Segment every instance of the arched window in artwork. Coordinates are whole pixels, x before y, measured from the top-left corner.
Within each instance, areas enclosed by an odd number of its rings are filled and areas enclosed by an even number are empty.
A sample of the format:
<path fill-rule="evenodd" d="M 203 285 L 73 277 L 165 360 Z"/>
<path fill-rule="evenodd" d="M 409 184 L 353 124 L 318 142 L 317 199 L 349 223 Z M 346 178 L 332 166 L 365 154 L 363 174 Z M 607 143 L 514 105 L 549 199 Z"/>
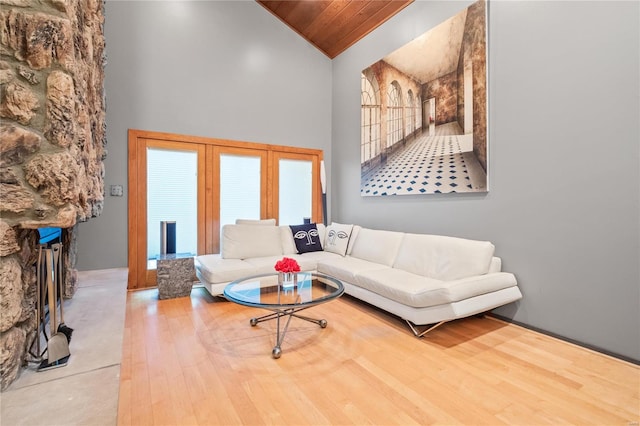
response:
<path fill-rule="evenodd" d="M 387 102 L 387 142 L 386 146 L 389 147 L 402 140 L 403 136 L 403 111 L 402 92 L 399 83 L 394 80 L 389 86 L 387 94 L 388 101 Z"/>
<path fill-rule="evenodd" d="M 406 129 L 405 134 L 408 136 L 414 132 L 415 128 L 415 106 L 413 92 L 410 88 L 407 93 L 407 99 L 405 111 L 405 117 Z"/>
<path fill-rule="evenodd" d="M 364 163 L 377 156 L 381 151 L 380 132 L 381 110 L 379 91 L 379 87 L 373 73 L 369 70 L 365 70 L 361 75 L 361 163 Z"/>

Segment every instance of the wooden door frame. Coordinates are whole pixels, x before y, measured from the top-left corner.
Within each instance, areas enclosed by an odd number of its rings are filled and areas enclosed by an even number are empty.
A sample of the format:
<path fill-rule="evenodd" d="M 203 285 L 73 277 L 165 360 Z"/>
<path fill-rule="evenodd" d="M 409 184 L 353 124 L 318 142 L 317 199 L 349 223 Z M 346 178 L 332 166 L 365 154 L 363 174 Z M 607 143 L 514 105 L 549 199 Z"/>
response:
<path fill-rule="evenodd" d="M 269 162 L 270 166 L 270 188 L 273 192 L 270 198 L 271 203 L 268 217 L 279 217 L 279 193 L 274 189 L 279 188 L 279 159 L 285 159 L 307 161 L 311 161 L 312 165 L 312 172 L 314 172 L 314 179 L 312 181 L 312 200 L 321 200 L 321 185 L 319 176 L 320 166 L 322 158 L 315 155 L 296 152 L 283 152 L 275 151 L 271 153 L 272 161 Z M 311 222 L 322 222 L 322 203 L 312 202 Z M 315 176 L 316 171 L 319 175 Z"/>
<path fill-rule="evenodd" d="M 172 140 L 136 135 L 135 142 L 129 144 L 129 154 L 134 156 L 135 170 L 129 169 L 129 183 L 128 187 L 129 205 L 129 217 L 128 222 L 129 235 L 134 237 L 129 238 L 129 280 L 130 284 L 134 276 L 135 288 L 141 287 L 138 283 L 144 283 L 143 288 L 156 281 L 156 270 L 151 270 L 146 268 L 147 256 L 147 205 L 146 201 L 147 187 L 147 148 L 154 148 L 193 151 L 198 153 L 197 178 L 199 188 L 204 187 L 206 178 L 205 167 L 206 162 L 204 145 L 187 141 Z M 198 230 L 205 225 L 205 206 L 204 199 L 198 190 L 197 223 Z M 205 242 L 198 239 L 197 252 L 205 252 Z"/>
<path fill-rule="evenodd" d="M 146 197 L 147 193 L 146 170 L 146 150 L 148 146 L 184 148 L 187 144 L 192 145 L 199 155 L 198 166 L 198 254 L 218 253 L 220 225 L 219 210 L 220 205 L 219 192 L 219 153 L 237 153 L 242 154 L 259 152 L 264 163 L 266 157 L 266 165 L 261 172 L 261 190 L 265 201 L 261 203 L 261 218 L 278 217 L 277 190 L 277 162 L 279 158 L 287 158 L 311 160 L 314 176 L 312 187 L 312 222 L 322 222 L 322 207 L 320 183 L 320 165 L 323 158 L 323 150 L 209 138 L 133 129 L 128 130 L 128 290 L 155 287 L 156 271 L 147 269 L 147 231 Z"/>
<path fill-rule="evenodd" d="M 220 192 L 215 189 L 220 187 L 220 156 L 225 154 L 245 156 L 258 156 L 261 160 L 261 194 L 267 194 L 270 184 L 268 181 L 268 165 L 269 151 L 254 147 L 243 147 L 220 145 L 210 147 L 210 157 L 207 164 L 211 164 L 209 175 L 207 182 L 211 184 L 211 189 L 210 193 L 207 197 L 211 204 L 210 211 L 210 225 L 207 230 L 205 237 L 207 241 L 206 248 L 206 253 L 218 253 L 220 250 L 219 238 L 215 238 L 216 235 L 220 235 Z M 268 197 L 261 197 L 260 208 L 260 218 L 273 217 L 268 215 Z"/>

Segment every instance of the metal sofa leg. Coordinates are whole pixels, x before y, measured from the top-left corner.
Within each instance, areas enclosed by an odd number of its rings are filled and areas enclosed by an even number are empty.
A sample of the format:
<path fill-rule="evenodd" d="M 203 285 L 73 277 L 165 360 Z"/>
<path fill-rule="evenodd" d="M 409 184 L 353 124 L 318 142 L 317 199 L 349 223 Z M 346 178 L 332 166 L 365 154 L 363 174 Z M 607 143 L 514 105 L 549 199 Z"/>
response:
<path fill-rule="evenodd" d="M 430 326 L 421 332 L 419 332 L 416 328 L 410 321 L 406 320 L 405 320 L 411 329 L 414 335 L 419 338 L 424 336 L 427 333 L 433 330 L 448 321 L 442 321 L 434 325 Z"/>

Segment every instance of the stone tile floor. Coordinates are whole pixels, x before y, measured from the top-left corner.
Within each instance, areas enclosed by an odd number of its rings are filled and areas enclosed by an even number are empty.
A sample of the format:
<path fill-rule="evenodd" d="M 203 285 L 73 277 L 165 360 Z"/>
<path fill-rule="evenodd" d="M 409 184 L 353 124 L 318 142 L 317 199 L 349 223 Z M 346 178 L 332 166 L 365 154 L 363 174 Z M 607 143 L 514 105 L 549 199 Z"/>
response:
<path fill-rule="evenodd" d="M 64 302 L 65 324 L 74 329 L 70 345 L 71 358 L 66 366 L 41 372 L 36 372 L 37 364 L 30 364 L 12 385 L 0 395 L 0 424 L 4 426 L 67 425 L 98 426 L 115 425 L 117 417 L 119 382 L 127 291 L 127 268 L 120 268 L 97 271 L 78 272 L 78 288 L 73 298 Z"/>

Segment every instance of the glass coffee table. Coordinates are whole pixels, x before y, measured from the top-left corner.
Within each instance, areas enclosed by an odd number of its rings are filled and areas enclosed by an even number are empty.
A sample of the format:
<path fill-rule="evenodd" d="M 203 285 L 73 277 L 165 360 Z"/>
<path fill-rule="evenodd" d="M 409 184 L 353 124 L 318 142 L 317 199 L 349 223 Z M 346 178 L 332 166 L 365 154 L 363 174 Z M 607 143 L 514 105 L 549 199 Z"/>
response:
<path fill-rule="evenodd" d="M 290 287 L 284 287 L 279 284 L 277 274 L 256 275 L 231 282 L 224 290 L 224 297 L 230 301 L 242 305 L 261 308 L 272 311 L 272 313 L 259 317 L 250 318 L 251 327 L 261 322 L 275 319 L 277 323 L 277 329 L 276 344 L 272 351 L 272 357 L 276 359 L 280 357 L 282 353 L 281 346 L 285 336 L 292 317 L 298 318 L 318 324 L 322 328 L 326 328 L 328 322 L 324 319 L 316 319 L 301 315 L 299 312 L 322 303 L 336 299 L 344 293 L 344 286 L 338 279 L 325 275 L 313 272 L 298 272 L 297 277 L 297 285 Z M 281 317 L 283 321 L 286 316 L 286 322 L 281 329 Z"/>

